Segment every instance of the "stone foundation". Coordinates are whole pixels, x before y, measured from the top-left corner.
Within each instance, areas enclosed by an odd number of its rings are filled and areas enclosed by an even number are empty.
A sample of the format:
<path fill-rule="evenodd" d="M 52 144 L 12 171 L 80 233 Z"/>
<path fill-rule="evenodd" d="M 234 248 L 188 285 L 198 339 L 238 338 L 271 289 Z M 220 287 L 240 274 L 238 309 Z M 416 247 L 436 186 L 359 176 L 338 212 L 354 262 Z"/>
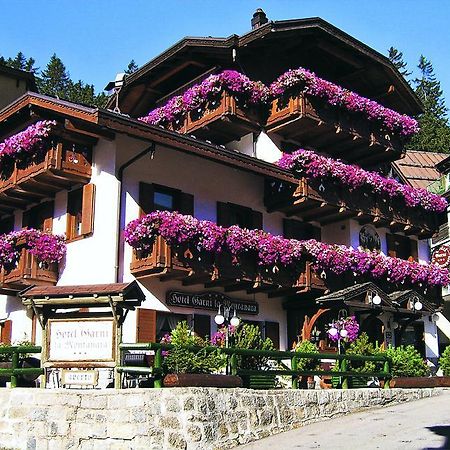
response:
<path fill-rule="evenodd" d="M 93 391 L 80 391 L 28 389 L 0 389 L 0 449 L 54 450 L 71 449 L 146 449 L 226 449 L 313 422 L 364 409 L 413 400 L 439 394 L 439 389 L 401 389 L 381 390 L 377 389 L 339 390 L 287 390 L 255 391 L 244 389 L 201 388 L 174 388 L 170 389 L 141 389 Z"/>

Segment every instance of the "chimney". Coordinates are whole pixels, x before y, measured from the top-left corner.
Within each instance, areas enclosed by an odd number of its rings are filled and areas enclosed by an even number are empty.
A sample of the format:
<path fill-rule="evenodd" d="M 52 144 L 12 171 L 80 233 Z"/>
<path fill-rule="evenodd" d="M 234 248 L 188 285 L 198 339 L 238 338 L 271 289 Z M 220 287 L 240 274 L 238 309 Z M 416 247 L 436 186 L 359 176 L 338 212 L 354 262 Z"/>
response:
<path fill-rule="evenodd" d="M 252 29 L 254 29 L 258 28 L 268 22 L 267 16 L 266 15 L 264 11 L 260 8 L 258 8 L 253 15 L 253 19 L 252 17 L 251 22 Z"/>

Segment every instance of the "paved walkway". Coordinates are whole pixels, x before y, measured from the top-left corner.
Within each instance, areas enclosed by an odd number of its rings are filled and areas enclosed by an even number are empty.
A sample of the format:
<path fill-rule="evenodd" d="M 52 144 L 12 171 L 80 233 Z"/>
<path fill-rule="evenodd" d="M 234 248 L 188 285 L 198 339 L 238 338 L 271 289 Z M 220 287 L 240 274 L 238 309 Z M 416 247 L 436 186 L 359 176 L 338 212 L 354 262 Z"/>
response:
<path fill-rule="evenodd" d="M 327 421 L 316 423 L 260 440 L 237 448 L 249 450 L 280 450 L 300 449 L 363 450 L 381 449 L 386 450 L 399 450 L 450 449 L 450 390 L 446 390 L 441 395 L 434 397 L 382 408 L 369 410 L 361 413 L 355 413 Z"/>

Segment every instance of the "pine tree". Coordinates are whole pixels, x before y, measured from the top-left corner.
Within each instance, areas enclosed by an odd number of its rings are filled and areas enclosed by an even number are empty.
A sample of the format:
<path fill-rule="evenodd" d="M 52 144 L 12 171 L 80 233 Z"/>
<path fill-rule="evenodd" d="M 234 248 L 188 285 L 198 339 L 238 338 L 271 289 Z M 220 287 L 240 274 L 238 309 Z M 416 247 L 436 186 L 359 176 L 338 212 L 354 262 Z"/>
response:
<path fill-rule="evenodd" d="M 132 59 L 125 70 L 125 74 L 129 75 L 137 71 L 139 67 L 136 63 L 134 59 Z"/>
<path fill-rule="evenodd" d="M 407 71 L 407 64 L 403 59 L 403 53 L 394 47 L 391 46 L 388 51 L 389 52 L 388 56 L 390 60 L 404 78 L 406 79 L 410 76 L 412 72 Z"/>
<path fill-rule="evenodd" d="M 60 58 L 53 54 L 44 71 L 42 71 L 41 76 L 38 80 L 39 91 L 44 94 L 64 99 L 69 99 L 69 93 L 71 85 L 70 75 L 66 70 L 66 68 Z"/>
<path fill-rule="evenodd" d="M 437 79 L 431 62 L 421 55 L 419 61 L 418 67 L 420 76 L 413 81 L 415 88 L 415 93 L 422 102 L 424 111 L 418 118 L 419 123 L 421 130 L 411 141 L 408 147 L 410 149 L 450 153 L 450 129 L 447 119 L 447 110 L 440 83 Z"/>
<path fill-rule="evenodd" d="M 35 60 L 31 57 L 27 59 L 23 53 L 19 50 L 15 58 L 11 58 L 5 59 L 4 57 L 0 57 L 0 65 L 2 65 L 17 69 L 33 72 L 34 73 L 38 71 L 38 68 L 35 67 Z"/>

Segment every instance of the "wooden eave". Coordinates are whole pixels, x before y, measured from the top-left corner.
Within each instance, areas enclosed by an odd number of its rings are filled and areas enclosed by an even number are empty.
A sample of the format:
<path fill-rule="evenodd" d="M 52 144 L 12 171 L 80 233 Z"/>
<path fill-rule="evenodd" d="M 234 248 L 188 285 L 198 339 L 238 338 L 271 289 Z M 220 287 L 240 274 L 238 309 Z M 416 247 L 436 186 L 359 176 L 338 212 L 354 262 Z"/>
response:
<path fill-rule="evenodd" d="M 77 133 L 91 139 L 102 137 L 113 140 L 115 133 L 125 134 L 132 137 L 148 141 L 180 151 L 198 156 L 239 169 L 285 181 L 295 183 L 295 179 L 289 172 L 279 168 L 272 164 L 226 148 L 196 139 L 190 136 L 166 130 L 161 127 L 152 126 L 124 115 L 101 109 L 91 108 L 39 94 L 28 92 L 0 111 L 0 134 L 3 138 L 28 124 L 37 121 L 36 116 L 41 119 L 53 119 L 57 118 L 68 133 Z"/>
<path fill-rule="evenodd" d="M 178 76 L 183 69 L 183 63 L 191 60 L 204 65 L 204 71 L 216 65 L 245 71 L 248 76 L 270 82 L 287 69 L 302 65 L 315 71 L 320 76 L 355 90 L 401 112 L 414 115 L 423 111 L 420 102 L 408 84 L 391 63 L 388 58 L 322 19 L 312 18 L 288 20 L 269 22 L 241 36 L 233 35 L 227 38 L 193 37 L 184 38 L 149 62 L 127 78 L 119 95 L 121 109 L 134 116 L 145 114 L 145 104 L 148 110 L 160 97 L 164 97 L 179 86 L 173 86 L 166 92 L 145 92 L 146 85 L 152 86 L 162 77 L 175 70 Z M 282 61 L 283 55 L 279 57 L 283 70 L 276 70 L 274 65 L 268 66 L 264 61 L 264 53 L 272 45 L 277 48 L 280 39 L 284 39 L 283 48 L 301 45 L 300 59 L 294 62 Z M 330 58 L 319 58 L 324 68 L 311 66 L 307 61 L 315 59 L 308 52 L 312 55 L 323 52 L 331 57 L 336 55 L 336 62 L 340 62 L 340 74 L 336 73 L 338 64 L 326 62 Z M 236 49 L 238 61 L 233 61 L 231 49 Z M 388 92 L 390 85 L 394 85 L 394 92 Z M 289 53 L 299 55 L 298 49 Z M 127 101 L 129 96 L 134 96 L 134 100 Z M 137 91 L 143 96 L 137 98 Z M 183 84 L 190 80 L 184 79 Z M 273 61 L 273 54 L 269 59 Z"/>
<path fill-rule="evenodd" d="M 133 309 L 138 306 L 145 300 L 145 296 L 136 281 L 129 283 L 118 283 L 102 285 L 49 286 L 35 286 L 20 292 L 19 294 L 25 306 L 31 306 L 39 308 L 49 307 L 56 308 L 90 307 L 103 306 L 118 306 L 125 309 Z"/>

